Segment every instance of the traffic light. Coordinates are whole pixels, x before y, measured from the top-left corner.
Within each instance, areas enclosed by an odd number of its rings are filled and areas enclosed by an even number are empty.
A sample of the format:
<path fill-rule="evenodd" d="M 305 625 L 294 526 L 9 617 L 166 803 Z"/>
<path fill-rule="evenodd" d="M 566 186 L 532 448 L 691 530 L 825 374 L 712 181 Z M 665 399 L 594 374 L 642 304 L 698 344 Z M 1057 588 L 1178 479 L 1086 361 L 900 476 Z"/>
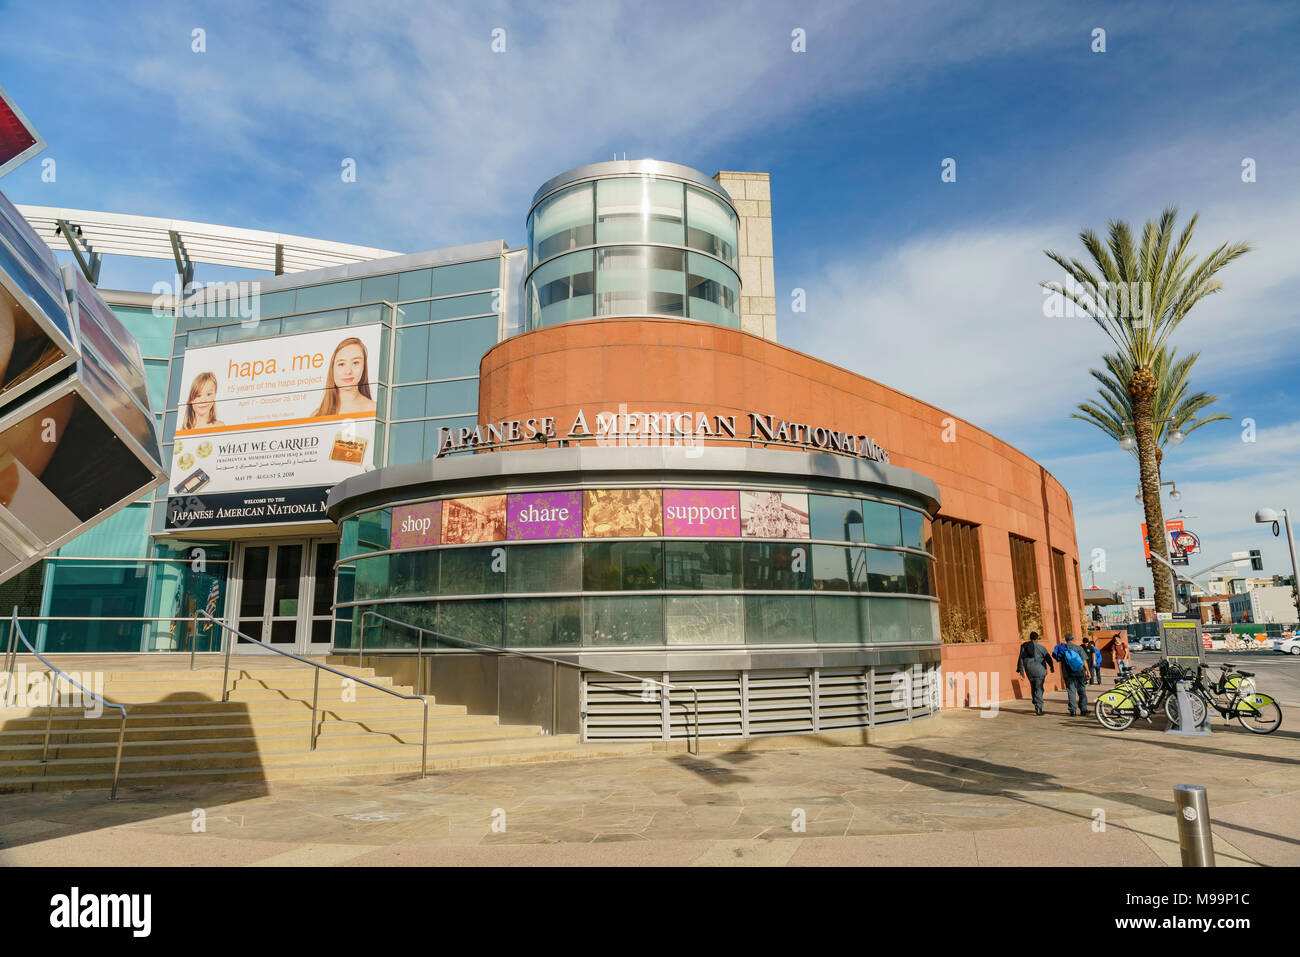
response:
<path fill-rule="evenodd" d="M 1139 585 L 1138 590 L 1138 598 L 1141 600 L 1145 598 L 1145 588 Z"/>
<path fill-rule="evenodd" d="M 1262 556 L 1261 551 L 1258 549 L 1251 549 L 1249 552 L 1252 571 L 1263 571 Z"/>

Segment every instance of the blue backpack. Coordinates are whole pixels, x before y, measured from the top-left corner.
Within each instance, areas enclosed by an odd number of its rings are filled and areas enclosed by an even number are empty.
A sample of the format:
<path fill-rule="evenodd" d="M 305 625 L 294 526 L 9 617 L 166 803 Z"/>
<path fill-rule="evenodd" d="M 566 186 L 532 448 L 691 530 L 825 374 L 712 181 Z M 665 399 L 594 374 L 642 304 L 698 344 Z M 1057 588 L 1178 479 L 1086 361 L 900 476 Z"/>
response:
<path fill-rule="evenodd" d="M 1062 663 L 1069 668 L 1072 673 L 1078 673 L 1086 670 L 1086 665 L 1084 659 L 1077 649 L 1062 642 L 1053 651 L 1053 656 L 1057 661 Z"/>

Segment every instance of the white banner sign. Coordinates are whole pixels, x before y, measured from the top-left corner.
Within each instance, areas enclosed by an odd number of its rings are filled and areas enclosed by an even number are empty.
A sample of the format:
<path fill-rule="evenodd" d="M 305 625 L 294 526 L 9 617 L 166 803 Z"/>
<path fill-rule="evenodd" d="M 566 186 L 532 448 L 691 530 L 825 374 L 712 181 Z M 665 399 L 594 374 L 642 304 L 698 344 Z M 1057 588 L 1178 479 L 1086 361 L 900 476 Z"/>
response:
<path fill-rule="evenodd" d="M 382 326 L 377 324 L 187 349 L 185 354 L 168 493 L 175 496 L 332 485 L 363 470 L 373 461 L 379 354 Z"/>

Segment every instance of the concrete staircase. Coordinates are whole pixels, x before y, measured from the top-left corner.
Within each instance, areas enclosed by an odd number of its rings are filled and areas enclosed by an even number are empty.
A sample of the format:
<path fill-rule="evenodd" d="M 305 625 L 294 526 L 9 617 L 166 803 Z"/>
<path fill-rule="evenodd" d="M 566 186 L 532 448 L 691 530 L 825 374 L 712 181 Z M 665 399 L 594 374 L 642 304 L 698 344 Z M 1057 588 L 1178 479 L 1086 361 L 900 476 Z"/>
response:
<path fill-rule="evenodd" d="M 310 749 L 313 670 L 256 664 L 232 665 L 230 701 L 221 702 L 221 669 L 112 671 L 104 673 L 104 698 L 125 705 L 128 716 L 119 787 L 216 782 L 265 782 L 371 775 L 419 775 L 422 709 L 417 701 L 399 699 L 357 683 L 345 701 L 343 679 L 321 672 L 318 720 L 321 726 L 315 752 Z M 41 763 L 47 708 L 0 708 L 0 791 L 57 790 L 111 787 L 121 713 L 109 708 L 99 717 L 87 718 L 83 709 L 55 709 L 47 763 Z M 576 735 L 546 735 L 538 726 L 501 726 L 495 716 L 469 715 L 463 706 L 439 704 L 429 695 L 428 771 L 639 753 L 646 745 L 583 744 Z M 414 693 L 365 667 L 333 666 L 346 673 L 405 694 Z"/>

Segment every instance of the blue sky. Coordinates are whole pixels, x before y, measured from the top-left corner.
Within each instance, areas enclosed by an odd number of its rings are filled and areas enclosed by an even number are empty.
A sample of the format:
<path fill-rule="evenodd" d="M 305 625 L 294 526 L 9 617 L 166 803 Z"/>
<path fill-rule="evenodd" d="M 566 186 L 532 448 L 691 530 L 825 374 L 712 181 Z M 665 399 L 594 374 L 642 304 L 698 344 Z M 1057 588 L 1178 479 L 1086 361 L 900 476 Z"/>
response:
<path fill-rule="evenodd" d="M 1176 480 L 1209 562 L 1234 550 L 1262 547 L 1269 572 L 1287 571 L 1286 548 L 1250 520 L 1259 504 L 1300 506 L 1300 189 L 1300 8 L 1291 3 L 1006 3 L 979 7 L 915 0 L 864 4 L 398 3 L 0 4 L 0 81 L 48 139 L 58 178 L 45 184 L 35 162 L 6 177 L 2 188 L 16 202 L 145 214 L 260 228 L 407 251 L 499 238 L 521 245 L 530 195 L 555 172 L 613 156 L 668 158 L 706 171 L 758 169 L 772 173 L 780 340 L 944 407 L 1031 453 L 1064 482 L 1075 503 L 1082 563 L 1101 547 L 1108 562 L 1097 583 L 1150 584 L 1140 556 L 1135 462 L 1069 411 L 1093 392 L 1089 374 L 1108 340 L 1087 320 L 1045 318 L 1040 281 L 1061 278 L 1041 250 L 1081 253 L 1077 232 L 1119 217 L 1138 225 L 1169 204 L 1200 214 L 1195 251 L 1247 239 L 1258 248 L 1223 273 L 1224 291 L 1199 305 L 1177 336 L 1183 351 L 1201 349 L 1194 386 L 1216 393 L 1231 421 L 1206 427 L 1166 454 L 1165 477 Z M 146 287 L 158 276 L 153 265 L 108 264 L 104 284 Z M 808 312 L 790 312 L 790 290 L 806 290 Z M 957 160 L 957 182 L 940 182 L 943 158 Z M 343 158 L 357 160 L 357 183 L 341 182 Z M 1258 181 L 1242 183 L 1241 161 L 1255 159 Z M 505 29 L 506 52 L 491 52 L 492 29 Z M 791 51 L 793 29 L 806 31 L 806 53 Z M 1106 30 L 1106 52 L 1091 51 L 1093 29 Z M 193 30 L 205 30 L 206 53 L 191 51 Z M 1255 442 L 1241 441 L 1245 418 L 1256 421 Z M 226 277 L 200 266 L 199 280 Z"/>

